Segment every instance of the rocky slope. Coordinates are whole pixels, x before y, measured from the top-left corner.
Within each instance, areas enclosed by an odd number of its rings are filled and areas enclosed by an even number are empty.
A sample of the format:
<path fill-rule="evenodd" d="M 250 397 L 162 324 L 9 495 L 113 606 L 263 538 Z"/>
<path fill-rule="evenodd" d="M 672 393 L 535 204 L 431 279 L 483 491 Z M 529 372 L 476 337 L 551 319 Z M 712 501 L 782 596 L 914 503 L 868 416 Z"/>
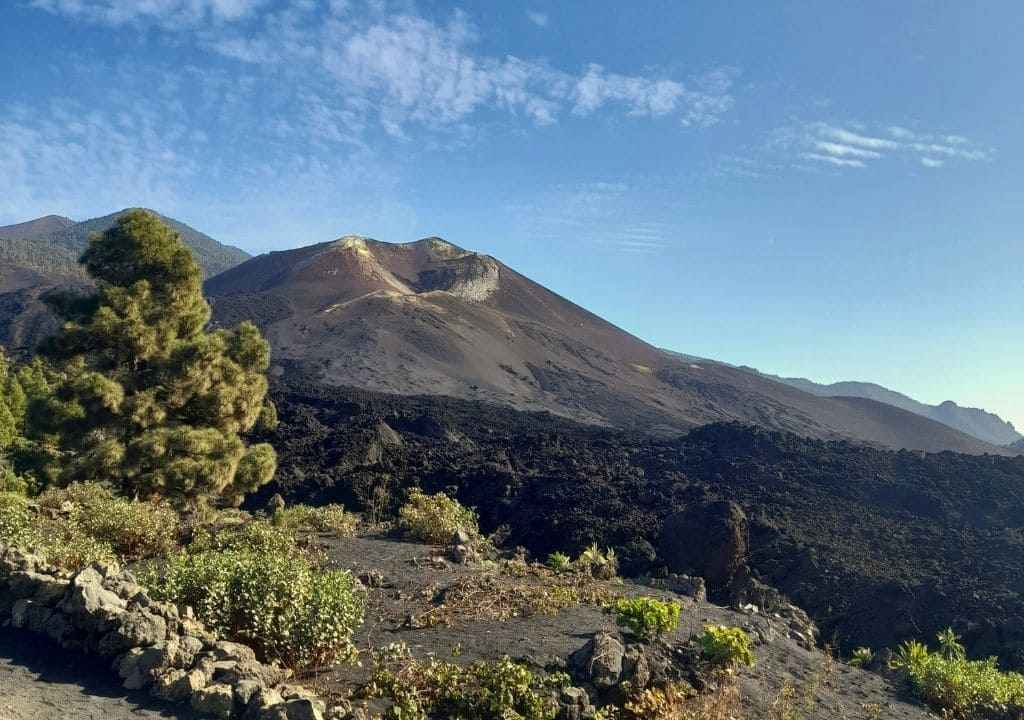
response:
<path fill-rule="evenodd" d="M 700 564 L 665 549 L 662 534 L 669 515 L 721 500 L 733 501 L 745 512 L 749 549 L 745 562 L 756 577 L 783 590 L 817 619 L 825 635 L 849 649 L 856 645 L 891 646 L 909 637 L 926 637 L 951 624 L 978 655 L 998 654 L 1016 667 L 1024 667 L 1024 571 L 1021 567 L 1024 459 L 880 450 L 844 442 L 822 441 L 732 424 L 711 425 L 675 439 L 579 424 L 546 413 L 524 413 L 497 406 L 438 397 L 402 397 L 281 379 L 273 388 L 282 423 L 270 440 L 278 450 L 281 465 L 274 485 L 264 492 L 279 491 L 292 500 L 371 507 L 378 486 L 393 500 L 410 484 L 455 491 L 464 503 L 478 507 L 485 527 L 511 526 L 510 543 L 523 545 L 542 556 L 554 550 L 577 551 L 594 541 L 617 547 L 627 572 L 645 572 L 671 562 Z M 698 515 L 696 522 L 707 536 L 719 523 L 714 516 Z M 704 577 L 716 569 L 701 565 L 682 568 Z M 711 591 L 728 595 L 729 582 Z"/>
<path fill-rule="evenodd" d="M 843 396 L 864 398 L 888 404 L 944 424 L 986 442 L 996 445 L 1006 445 L 1024 439 L 1011 423 L 990 412 L 979 408 L 963 407 L 952 401 L 946 401 L 935 406 L 919 402 L 903 394 L 874 383 L 845 381 L 828 384 L 817 383 L 806 379 L 765 375 L 778 381 L 816 395 L 828 397 Z"/>
<path fill-rule="evenodd" d="M 899 448 L 1000 454 L 1007 452 L 938 423 L 884 404 L 871 401 L 820 397 L 721 363 L 701 363 L 673 357 L 535 283 L 491 257 L 467 251 L 434 237 L 408 244 L 392 244 L 348 236 L 337 241 L 256 257 L 206 282 L 218 322 L 229 325 L 248 318 L 259 324 L 272 344 L 279 371 L 289 362 L 317 375 L 323 382 L 405 394 L 430 393 L 497 403 L 524 410 L 545 410 L 585 422 L 676 433 L 710 422 L 737 420 L 820 438 L 848 438 Z"/>

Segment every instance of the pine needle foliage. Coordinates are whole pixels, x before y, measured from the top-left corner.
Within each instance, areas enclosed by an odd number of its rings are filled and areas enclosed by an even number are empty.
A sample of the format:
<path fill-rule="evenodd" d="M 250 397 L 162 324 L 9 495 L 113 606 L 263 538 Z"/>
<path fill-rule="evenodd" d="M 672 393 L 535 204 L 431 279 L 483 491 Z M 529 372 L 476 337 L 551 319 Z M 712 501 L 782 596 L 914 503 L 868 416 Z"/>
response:
<path fill-rule="evenodd" d="M 34 435 L 48 451 L 42 465 L 43 479 L 62 486 L 75 481 L 109 481 L 125 496 L 166 497 L 179 506 L 195 506 L 214 501 L 237 505 L 245 494 L 268 482 L 276 469 L 276 457 L 270 445 L 246 446 L 240 435 L 251 429 L 261 414 L 267 390 L 269 347 L 254 324 L 244 323 L 235 328 L 206 331 L 211 311 L 201 292 L 201 270 L 180 237 L 149 211 L 127 212 L 112 229 L 94 237 L 80 260 L 99 288 L 93 296 L 58 296 L 50 304 L 65 321 L 62 330 L 42 348 L 61 372 L 52 394 L 30 405 L 28 416 Z"/>

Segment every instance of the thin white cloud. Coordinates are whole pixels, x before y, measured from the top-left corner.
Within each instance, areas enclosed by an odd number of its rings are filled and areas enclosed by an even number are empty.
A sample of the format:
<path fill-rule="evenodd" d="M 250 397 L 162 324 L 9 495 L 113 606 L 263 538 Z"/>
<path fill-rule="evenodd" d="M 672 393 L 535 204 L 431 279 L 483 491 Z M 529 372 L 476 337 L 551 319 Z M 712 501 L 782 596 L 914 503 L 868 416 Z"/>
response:
<path fill-rule="evenodd" d="M 838 141 L 846 145 L 856 146 L 873 150 L 895 149 L 899 147 L 899 143 L 882 138 L 868 136 L 857 133 L 841 128 L 835 127 L 822 123 L 819 127 L 819 132 L 823 135 Z"/>
<path fill-rule="evenodd" d="M 553 124 L 566 115 L 581 117 L 617 110 L 638 117 L 676 116 L 683 126 L 706 127 L 713 125 L 735 104 L 730 90 L 737 73 L 733 68 L 714 69 L 683 80 L 656 74 L 626 76 L 591 62 L 579 73 L 556 68 L 543 61 L 479 53 L 479 30 L 462 11 L 442 23 L 413 13 L 389 14 L 382 5 L 371 3 L 364 13 L 355 13 L 348 3 L 293 0 L 283 8 L 271 9 L 269 0 L 32 0 L 37 7 L 74 18 L 103 24 L 149 23 L 169 32 L 189 32 L 201 48 L 301 84 L 305 93 L 317 92 L 323 104 L 337 105 L 343 97 L 351 112 L 360 107 L 394 137 L 409 138 L 408 124 L 460 130 L 477 113 L 495 109 L 523 117 L 540 126 Z M 541 25 L 548 21 L 545 14 L 528 9 L 528 18 Z"/>
<path fill-rule="evenodd" d="M 531 22 L 537 26 L 543 28 L 547 27 L 549 20 L 548 15 L 542 12 L 531 10 L 527 10 L 526 15 L 530 22 Z"/>
<path fill-rule="evenodd" d="M 860 160 L 839 158 L 831 155 L 825 155 L 817 153 L 802 153 L 801 158 L 822 162 L 841 167 L 852 167 L 861 168 L 865 167 L 865 163 Z"/>
<path fill-rule="evenodd" d="M 837 143 L 822 141 L 817 141 L 814 145 L 817 150 L 834 157 L 849 157 L 869 159 L 874 159 L 882 157 L 880 153 L 871 150 L 867 150 Z"/>
<path fill-rule="evenodd" d="M 56 14 L 61 14 L 94 22 L 116 26 L 136 22 L 150 22 L 172 29 L 185 25 L 193 26 L 211 22 L 233 22 L 250 15 L 265 5 L 267 0 L 31 0 L 31 6 Z"/>
<path fill-rule="evenodd" d="M 851 122 L 839 125 L 822 122 L 813 122 L 778 129 L 764 148 L 766 153 L 793 153 L 797 158 L 840 168 L 863 168 L 877 165 L 887 160 L 912 161 L 931 168 L 944 167 L 953 159 L 972 161 L 988 160 L 994 156 L 994 150 L 982 148 L 962 135 L 938 135 L 925 133 L 895 125 L 884 128 L 884 132 L 875 132 L 867 125 Z"/>

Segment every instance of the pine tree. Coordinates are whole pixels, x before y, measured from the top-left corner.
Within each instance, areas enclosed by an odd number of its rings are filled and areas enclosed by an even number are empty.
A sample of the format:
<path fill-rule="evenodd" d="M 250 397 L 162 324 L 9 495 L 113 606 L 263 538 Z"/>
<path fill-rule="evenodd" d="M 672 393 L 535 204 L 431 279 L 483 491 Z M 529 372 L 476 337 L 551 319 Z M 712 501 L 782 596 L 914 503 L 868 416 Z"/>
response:
<path fill-rule="evenodd" d="M 267 390 L 269 347 L 255 326 L 246 322 L 231 330 L 205 331 L 211 311 L 202 294 L 200 269 L 182 240 L 153 214 L 139 209 L 122 216 L 115 227 L 93 238 L 81 261 L 99 288 L 94 295 L 57 297 L 51 306 L 66 321 L 61 331 L 44 345 L 43 352 L 58 364 L 62 378 L 49 396 L 30 403 L 29 417 L 35 437 L 52 448 L 46 474 L 49 481 L 61 484 L 86 480 L 109 481 L 127 496 L 165 496 L 182 505 L 192 506 L 213 500 L 237 504 L 244 495 L 271 480 L 277 460 L 269 444 L 246 447 L 240 435 L 251 429 L 261 414 Z"/>

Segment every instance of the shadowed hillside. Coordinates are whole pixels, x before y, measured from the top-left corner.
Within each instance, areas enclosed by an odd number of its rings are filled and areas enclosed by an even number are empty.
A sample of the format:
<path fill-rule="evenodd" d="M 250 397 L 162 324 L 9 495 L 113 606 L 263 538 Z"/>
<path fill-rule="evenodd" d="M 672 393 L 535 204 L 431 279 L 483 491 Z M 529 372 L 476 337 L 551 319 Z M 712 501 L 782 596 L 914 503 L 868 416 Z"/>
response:
<path fill-rule="evenodd" d="M 397 498 L 408 484 L 456 491 L 461 500 L 478 508 L 485 527 L 510 526 L 509 544 L 522 544 L 542 557 L 552 550 L 578 550 L 593 541 L 616 546 L 630 571 L 656 570 L 665 559 L 655 556 L 663 521 L 672 512 L 720 498 L 735 500 L 748 512 L 751 543 L 749 562 L 757 576 L 787 593 L 818 620 L 825 638 L 837 637 L 847 649 L 855 645 L 888 646 L 906 638 L 928 636 L 951 623 L 978 655 L 997 654 L 1018 667 L 1024 666 L 1024 571 L 1019 560 L 1024 547 L 1024 459 L 879 450 L 843 442 L 815 440 L 733 424 L 708 425 L 681 438 L 660 440 L 647 435 L 578 424 L 547 413 L 529 413 L 453 399 L 388 395 L 295 381 L 279 381 L 273 392 L 283 423 L 271 438 L 282 460 L 276 482 L 263 493 L 282 492 L 289 500 L 336 501 L 365 506 L 378 486 Z"/>

